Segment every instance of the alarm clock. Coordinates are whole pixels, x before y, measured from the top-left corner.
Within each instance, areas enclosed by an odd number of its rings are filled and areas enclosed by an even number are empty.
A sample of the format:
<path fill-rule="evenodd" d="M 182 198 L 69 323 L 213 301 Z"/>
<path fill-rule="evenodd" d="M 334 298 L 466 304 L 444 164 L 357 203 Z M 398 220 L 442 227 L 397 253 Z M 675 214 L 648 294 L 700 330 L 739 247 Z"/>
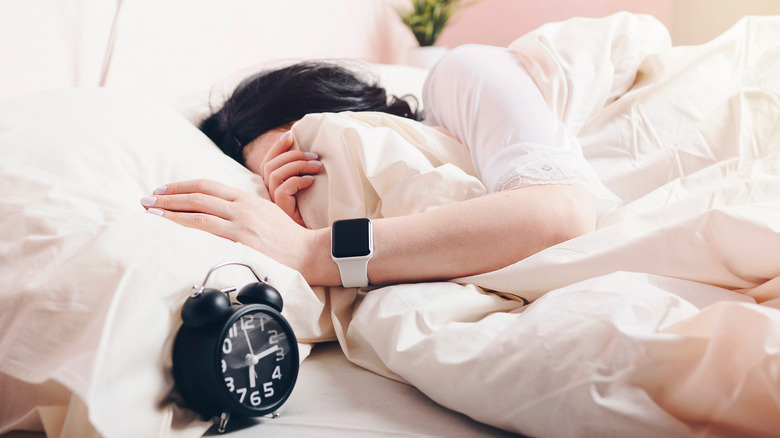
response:
<path fill-rule="evenodd" d="M 204 420 L 219 419 L 219 432 L 224 432 L 230 417 L 256 417 L 274 413 L 288 399 L 296 382 L 299 368 L 299 357 L 296 337 L 290 325 L 281 313 L 283 302 L 278 291 L 259 277 L 249 265 L 238 262 L 226 262 L 215 266 L 208 272 L 202 286 L 194 286 L 196 290 L 185 302 L 181 310 L 182 324 L 176 336 L 173 349 L 173 373 L 175 385 L 188 407 L 200 414 Z M 204 287 L 209 277 L 215 270 L 228 265 L 239 265 L 248 268 L 258 281 L 244 286 L 236 296 L 237 303 L 232 302 L 229 295 L 235 288 L 223 290 Z"/>

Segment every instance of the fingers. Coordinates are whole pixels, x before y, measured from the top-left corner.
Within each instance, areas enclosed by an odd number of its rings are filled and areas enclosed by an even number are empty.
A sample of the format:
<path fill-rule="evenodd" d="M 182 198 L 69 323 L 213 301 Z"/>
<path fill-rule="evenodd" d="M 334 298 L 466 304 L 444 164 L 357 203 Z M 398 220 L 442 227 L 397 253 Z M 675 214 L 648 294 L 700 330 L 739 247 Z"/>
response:
<path fill-rule="evenodd" d="M 187 213 L 193 217 L 186 221 L 195 221 L 199 223 L 206 223 L 205 219 L 197 217 L 202 214 L 226 220 L 231 220 L 235 212 L 230 205 L 244 193 L 239 190 L 214 181 L 204 180 L 192 180 L 170 184 L 160 187 L 153 192 L 153 196 L 146 196 L 141 199 L 141 204 L 152 213 L 181 221 L 184 216 L 180 213 Z"/>
<path fill-rule="evenodd" d="M 243 192 L 240 190 L 212 180 L 202 179 L 196 179 L 167 184 L 154 190 L 154 195 L 169 195 L 184 194 L 199 193 L 223 199 L 229 201 L 235 201 Z"/>
<path fill-rule="evenodd" d="M 273 157 L 268 160 L 263 167 L 263 178 L 266 179 L 272 175 L 272 173 L 281 168 L 287 164 L 295 162 L 300 162 L 312 164 L 317 166 L 321 166 L 321 162 L 316 160 L 319 158 L 318 154 L 311 152 L 305 152 L 297 150 L 292 151 L 288 151 Z"/>
<path fill-rule="evenodd" d="M 294 160 L 283 164 L 269 173 L 265 174 L 268 176 L 264 179 L 272 200 L 275 201 L 276 192 L 287 180 L 294 179 L 305 175 L 310 176 L 316 174 L 321 170 L 322 166 L 321 162 L 314 160 Z M 299 181 L 293 184 L 296 185 L 301 183 Z M 277 158 L 282 159 L 286 157 L 281 156 Z M 289 151 L 287 154 L 291 154 Z"/>
<path fill-rule="evenodd" d="M 191 228 L 196 228 L 227 239 L 235 240 L 231 232 L 232 229 L 230 221 L 210 214 L 164 210 L 157 208 L 149 208 L 147 212 L 161 216 L 178 224 Z"/>
<path fill-rule="evenodd" d="M 280 207 L 284 212 L 299 224 L 305 227 L 306 225 L 298 209 L 296 196 L 298 192 L 308 188 L 314 183 L 314 177 L 310 175 L 290 178 L 284 181 L 276 190 L 274 196 L 276 205 Z"/>
<path fill-rule="evenodd" d="M 141 202 L 148 212 L 161 216 L 181 225 L 202 230 L 217 236 L 241 243 L 266 254 L 280 262 L 295 269 L 302 269 L 307 264 L 298 244 L 302 242 L 306 245 L 313 241 L 313 231 L 307 230 L 293 220 L 278 206 L 266 199 L 262 199 L 226 185 L 206 180 L 196 180 L 169 184 L 154 191 L 152 195 L 143 197 Z M 285 191 L 294 193 L 294 189 Z"/>
<path fill-rule="evenodd" d="M 292 149 L 295 143 L 294 138 L 290 131 L 287 131 L 273 144 L 265 155 L 261 163 L 260 170 L 261 175 L 273 201 L 274 193 L 285 180 L 294 176 L 310 175 L 318 173 L 322 165 L 317 154 L 312 152 L 305 152 Z"/>
<path fill-rule="evenodd" d="M 172 183 L 155 189 L 152 196 L 146 196 L 141 199 L 141 204 L 146 208 L 147 212 L 160 216 L 187 227 L 199 229 L 224 238 L 237 241 L 235 220 L 240 219 L 242 210 L 239 204 L 251 198 L 244 197 L 244 192 L 240 190 L 215 181 L 200 179 Z"/>
<path fill-rule="evenodd" d="M 263 177 L 268 174 L 265 170 L 267 163 L 281 154 L 291 149 L 295 142 L 291 131 L 287 131 L 271 146 L 262 161 L 260 169 Z"/>
<path fill-rule="evenodd" d="M 294 197 L 298 192 L 308 188 L 314 183 L 314 177 L 310 175 L 305 175 L 300 177 L 289 178 L 280 185 L 275 192 L 275 196 L 278 198 L 290 197 Z"/>

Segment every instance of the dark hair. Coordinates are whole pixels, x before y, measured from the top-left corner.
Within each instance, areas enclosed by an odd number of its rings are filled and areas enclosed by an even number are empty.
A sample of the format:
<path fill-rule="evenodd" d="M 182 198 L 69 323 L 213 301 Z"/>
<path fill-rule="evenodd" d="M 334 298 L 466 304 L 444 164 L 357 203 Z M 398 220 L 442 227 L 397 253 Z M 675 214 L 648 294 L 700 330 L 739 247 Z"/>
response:
<path fill-rule="evenodd" d="M 239 84 L 220 109 L 201 122 L 200 128 L 224 153 L 245 165 L 243 154 L 243 147 L 265 132 L 294 122 L 311 113 L 354 111 L 378 111 L 417 120 L 422 116 L 405 100 L 387 94 L 385 89 L 360 78 L 350 70 L 330 62 L 310 61 L 295 64 L 281 69 L 261 72 L 249 77 Z"/>

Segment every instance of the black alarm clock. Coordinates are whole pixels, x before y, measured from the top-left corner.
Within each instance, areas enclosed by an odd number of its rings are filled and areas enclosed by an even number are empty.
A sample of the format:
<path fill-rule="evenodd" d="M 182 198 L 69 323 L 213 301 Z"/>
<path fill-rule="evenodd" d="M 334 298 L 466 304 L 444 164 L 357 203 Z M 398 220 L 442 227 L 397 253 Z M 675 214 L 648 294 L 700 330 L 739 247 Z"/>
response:
<path fill-rule="evenodd" d="M 290 325 L 281 313 L 283 301 L 279 292 L 259 277 L 249 265 L 238 262 L 226 262 L 211 268 L 203 282 L 204 286 L 213 271 L 227 265 L 240 265 L 250 269 L 258 281 L 244 286 L 235 297 L 240 304 L 231 302 L 229 295 L 235 288 L 224 290 L 194 286 L 197 290 L 184 303 L 181 314 L 183 323 L 177 334 L 173 349 L 173 373 L 175 385 L 188 407 L 200 414 L 204 420 L 219 419 L 219 432 L 224 432 L 230 417 L 254 417 L 272 414 L 288 399 L 296 382 L 299 368 L 299 357 L 296 337 Z"/>

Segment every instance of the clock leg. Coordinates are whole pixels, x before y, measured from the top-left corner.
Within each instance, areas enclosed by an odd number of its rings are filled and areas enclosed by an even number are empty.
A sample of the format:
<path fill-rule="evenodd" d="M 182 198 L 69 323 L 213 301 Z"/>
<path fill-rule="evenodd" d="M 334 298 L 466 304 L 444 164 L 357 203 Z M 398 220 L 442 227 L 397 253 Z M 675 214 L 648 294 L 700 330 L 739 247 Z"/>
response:
<path fill-rule="evenodd" d="M 224 433 L 226 430 L 227 424 L 231 415 L 227 412 L 222 412 L 219 419 L 218 433 Z"/>

